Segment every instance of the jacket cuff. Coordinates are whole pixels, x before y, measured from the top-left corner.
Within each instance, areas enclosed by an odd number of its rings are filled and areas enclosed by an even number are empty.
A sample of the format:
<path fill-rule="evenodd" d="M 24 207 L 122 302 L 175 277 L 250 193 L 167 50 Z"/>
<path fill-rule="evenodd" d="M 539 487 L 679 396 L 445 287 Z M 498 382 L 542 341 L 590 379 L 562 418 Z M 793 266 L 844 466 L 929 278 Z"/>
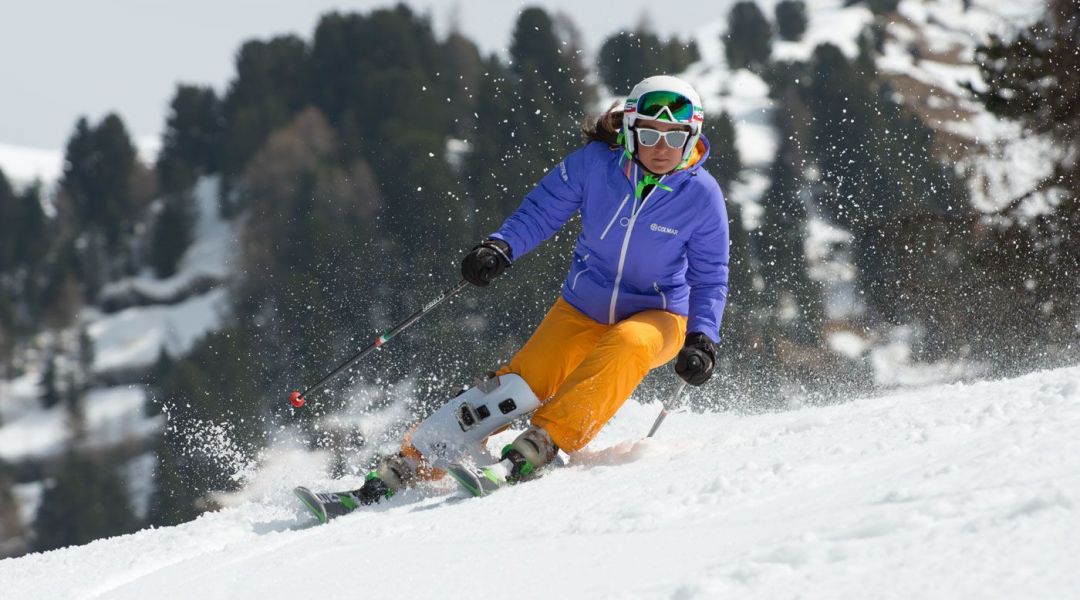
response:
<path fill-rule="evenodd" d="M 505 239 L 503 235 L 499 233 L 493 233 L 484 241 L 491 242 L 499 242 L 493 245 L 505 254 L 508 262 L 512 262 L 514 257 L 513 247 L 509 240 Z"/>

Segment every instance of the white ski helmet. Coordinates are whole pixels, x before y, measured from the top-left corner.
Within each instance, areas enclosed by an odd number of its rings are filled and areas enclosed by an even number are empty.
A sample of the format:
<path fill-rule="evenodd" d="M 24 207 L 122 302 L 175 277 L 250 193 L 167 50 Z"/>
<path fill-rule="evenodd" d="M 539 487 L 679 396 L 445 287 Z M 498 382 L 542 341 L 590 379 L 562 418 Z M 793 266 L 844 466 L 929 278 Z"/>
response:
<path fill-rule="evenodd" d="M 633 87 L 624 105 L 622 136 L 626 151 L 632 156 L 637 148 L 633 128 L 637 120 L 658 120 L 689 125 L 692 133 L 684 147 L 682 161 L 683 165 L 688 160 L 700 136 L 704 118 L 704 110 L 698 93 L 686 82 L 674 76 L 659 75 L 646 78 Z"/>

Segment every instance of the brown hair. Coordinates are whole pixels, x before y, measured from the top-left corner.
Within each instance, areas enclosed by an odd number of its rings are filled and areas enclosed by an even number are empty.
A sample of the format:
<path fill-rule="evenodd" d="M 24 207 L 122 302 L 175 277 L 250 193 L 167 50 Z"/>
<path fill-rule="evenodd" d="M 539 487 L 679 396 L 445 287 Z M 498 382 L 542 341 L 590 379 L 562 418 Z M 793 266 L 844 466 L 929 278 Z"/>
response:
<path fill-rule="evenodd" d="M 622 103 L 616 102 L 611 105 L 607 111 L 594 121 L 586 119 L 581 125 L 581 130 L 585 138 L 585 142 L 600 141 L 612 147 L 618 146 L 618 136 L 622 129 L 623 121 L 623 110 L 614 110 Z"/>

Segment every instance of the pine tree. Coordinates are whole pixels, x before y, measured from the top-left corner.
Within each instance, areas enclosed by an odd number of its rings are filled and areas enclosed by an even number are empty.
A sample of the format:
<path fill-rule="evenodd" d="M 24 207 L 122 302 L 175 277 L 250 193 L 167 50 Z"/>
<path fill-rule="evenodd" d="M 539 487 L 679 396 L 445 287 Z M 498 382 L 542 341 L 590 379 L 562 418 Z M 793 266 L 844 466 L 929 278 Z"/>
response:
<path fill-rule="evenodd" d="M 741 170 L 741 162 L 737 149 L 734 123 L 725 111 L 716 116 L 708 118 L 708 135 L 711 145 L 709 168 L 727 197 L 727 206 L 730 237 L 728 295 L 721 332 L 722 340 L 718 356 L 720 377 L 716 378 L 725 390 L 723 397 L 753 397 L 756 402 L 769 402 L 778 395 L 775 365 L 769 364 L 763 334 L 769 321 L 770 310 L 767 298 L 762 293 L 762 267 L 750 233 L 743 224 L 743 207 L 728 195 Z M 720 406 L 705 406 L 714 410 Z"/>
<path fill-rule="evenodd" d="M 91 127 L 85 118 L 79 119 L 74 133 L 68 142 L 61 185 L 70 197 L 81 222 L 98 229 L 104 235 L 109 251 L 119 249 L 121 239 L 127 232 L 137 212 L 136 198 L 131 187 L 131 179 L 136 167 L 136 152 L 126 128 L 120 118 L 114 114 L 108 114 L 97 127 Z"/>
<path fill-rule="evenodd" d="M 69 371 L 66 377 L 65 390 L 62 398 L 64 406 L 67 426 L 70 439 L 75 444 L 81 443 L 86 437 L 86 423 L 84 388 L 80 383 L 77 376 L 73 371 Z"/>
<path fill-rule="evenodd" d="M 212 88 L 189 85 L 179 85 L 170 105 L 170 112 L 167 118 L 162 147 L 157 159 L 157 169 L 162 191 L 169 193 L 185 192 L 192 186 L 199 175 L 214 173 L 220 170 L 224 125 L 221 102 Z"/>
<path fill-rule="evenodd" d="M 803 343 L 813 343 L 818 339 L 823 313 L 820 285 L 809 278 L 809 268 L 804 251 L 808 218 L 807 203 L 811 195 L 810 187 L 802 177 L 806 162 L 795 124 L 803 120 L 800 103 L 794 101 L 794 90 L 781 88 L 776 92 L 786 110 L 777 110 L 775 117 L 780 145 L 770 171 L 771 185 L 765 197 L 765 216 L 760 231 L 760 253 L 767 298 L 776 315 L 785 312 L 782 307 L 789 302 L 796 308 L 796 314 L 785 327 L 788 336 Z"/>
<path fill-rule="evenodd" d="M 695 41 L 689 41 L 685 42 L 673 36 L 667 43 L 662 50 L 663 62 L 662 72 L 670 74 L 683 72 L 693 63 L 701 59 L 699 50 Z"/>
<path fill-rule="evenodd" d="M 19 509 L 19 503 L 12 490 L 13 480 L 4 465 L 0 462 L 0 558 L 13 557 L 21 554 L 26 551 L 25 532 Z"/>
<path fill-rule="evenodd" d="M 736 132 L 734 124 L 728 112 L 724 111 L 714 118 L 710 116 L 707 135 L 711 143 L 709 170 L 720 184 L 723 190 L 728 190 L 731 184 L 737 179 L 742 168 L 741 160 L 736 145 Z"/>
<path fill-rule="evenodd" d="M 32 268 L 40 265 L 45 258 L 49 248 L 48 219 L 45 213 L 42 202 L 43 197 L 41 181 L 36 181 L 24 189 L 16 198 L 18 209 L 17 229 L 13 236 L 17 242 L 14 257 L 17 264 Z"/>
<path fill-rule="evenodd" d="M 0 273 L 9 272 L 16 264 L 17 240 L 19 220 L 18 211 L 19 207 L 15 192 L 1 169 L 0 171 Z"/>
<path fill-rule="evenodd" d="M 867 7 L 876 15 L 884 15 L 897 11 L 900 1 L 901 0 L 866 0 Z"/>
<path fill-rule="evenodd" d="M 756 72 L 761 71 L 768 63 L 771 52 L 772 27 L 755 2 L 743 1 L 734 5 L 729 15 L 727 32 L 722 39 L 729 68 L 733 70 L 741 68 L 746 68 Z"/>
<path fill-rule="evenodd" d="M 541 8 L 527 8 L 521 12 L 515 24 L 509 53 L 513 60 L 511 67 L 514 73 L 524 82 L 532 82 L 531 88 L 521 89 L 523 101 L 542 101 L 553 109 L 555 115 L 570 115 L 580 120 L 593 95 L 593 91 L 584 81 L 584 69 L 577 54 L 577 49 L 559 38 L 552 18 Z M 576 121 L 565 130 L 576 130 Z M 537 92 L 538 97 L 528 96 L 528 92 Z"/>
<path fill-rule="evenodd" d="M 857 61 L 849 61 L 837 47 L 823 44 L 814 50 L 801 96 L 810 112 L 806 147 L 810 161 L 820 176 L 820 190 L 814 201 L 828 219 L 852 233 L 859 289 L 866 299 L 872 320 L 891 323 L 911 320 L 912 294 L 920 285 L 910 280 L 911 246 L 897 243 L 900 239 L 910 239 L 903 230 L 946 217 L 959 218 L 966 203 L 962 187 L 933 153 L 933 132 L 896 101 L 887 86 L 874 82 L 868 46 Z"/>
<path fill-rule="evenodd" d="M 193 240 L 196 219 L 194 199 L 189 191 L 169 193 L 164 200 L 164 207 L 155 219 L 152 233 L 150 262 L 158 278 L 167 278 L 176 273 L 179 261 Z"/>
<path fill-rule="evenodd" d="M 986 90 L 975 94 L 992 113 L 1021 122 L 1027 135 L 1047 137 L 1059 150 L 1050 165 L 1050 173 L 1032 189 L 1014 199 L 999 212 L 1005 225 L 994 228 L 982 249 L 980 259 L 1003 296 L 1018 302 L 996 320 L 1004 325 L 1015 322 L 1014 339 L 999 345 L 1022 358 L 1039 339 L 1062 347 L 1075 341 L 1074 327 L 1078 314 L 1076 299 L 1080 294 L 1080 160 L 1080 80 L 1080 6 L 1074 0 L 1051 0 L 1043 17 L 1011 40 L 996 38 L 976 51 L 976 60 L 986 84 Z M 1034 197 L 1047 193 L 1057 196 L 1050 211 L 1032 218 L 1024 216 L 1026 204 Z M 1021 286 L 1015 274 L 1023 272 L 1026 284 Z M 1031 314 L 1031 322 L 1026 324 L 1019 318 Z"/>
<path fill-rule="evenodd" d="M 85 325 L 80 325 L 78 335 L 78 342 L 80 377 L 86 382 L 93 371 L 93 367 L 95 360 L 95 346 L 93 338 L 89 335 L 89 328 Z"/>
<path fill-rule="evenodd" d="M 34 550 L 44 551 L 72 545 L 84 544 L 96 539 L 128 533 L 134 530 L 137 524 L 133 516 L 127 491 L 123 482 L 110 466 L 69 453 L 65 458 L 51 485 L 46 488 L 34 521 Z"/>
<path fill-rule="evenodd" d="M 772 311 L 767 295 L 762 293 L 769 286 L 764 281 L 762 268 L 751 233 L 744 227 L 742 207 L 736 202 L 728 201 L 730 248 L 729 271 L 729 288 L 721 331 L 722 342 L 718 350 L 716 385 L 722 385 L 725 393 L 711 396 L 724 398 L 725 405 L 775 405 L 782 401 L 779 376 L 781 371 L 772 348 L 774 331 L 770 329 Z M 706 405 L 706 409 L 718 410 L 724 406 Z"/>
<path fill-rule="evenodd" d="M 169 441 L 174 435 L 166 431 L 155 453 L 156 461 L 153 478 L 153 489 L 151 493 L 147 518 L 147 525 L 160 527 L 176 525 L 193 520 L 200 514 L 199 504 L 201 484 L 184 476 L 191 470 L 185 470 L 184 466 L 188 459 L 180 452 L 171 447 Z"/>
<path fill-rule="evenodd" d="M 468 221 L 472 240 L 479 240 L 495 229 L 519 204 L 520 175 L 509 172 L 512 156 L 522 150 L 512 119 L 514 110 L 514 83 L 509 72 L 496 57 L 492 56 L 484 63 L 484 74 L 480 83 L 477 110 L 480 120 L 470 134 L 471 148 L 465 160 L 465 177 L 468 194 L 473 210 Z"/>
<path fill-rule="evenodd" d="M 609 89 L 616 93 L 628 92 L 636 82 L 643 78 L 643 74 L 649 72 L 649 66 L 644 64 L 646 59 L 642 51 L 640 39 L 634 32 L 618 32 L 605 40 L 599 51 L 597 61 L 598 72 L 601 79 Z"/>
<path fill-rule="evenodd" d="M 284 125 L 307 103 L 310 96 L 309 79 L 308 48 L 304 41 L 294 35 L 277 36 L 269 41 L 249 41 L 243 45 L 237 55 L 236 64 L 237 77 L 231 81 L 222 103 L 222 109 L 225 121 L 224 143 L 221 149 L 221 171 L 226 177 L 221 190 L 223 213 L 228 216 L 236 213 L 240 208 L 232 204 L 231 178 L 239 176 L 273 130 Z"/>
<path fill-rule="evenodd" d="M 287 385 L 285 379 L 298 380 L 299 376 L 270 372 L 267 362 L 277 364 L 277 357 L 254 353 L 250 329 L 234 326 L 208 335 L 197 343 L 186 357 L 176 362 L 156 392 L 167 418 L 164 443 L 157 451 L 159 465 L 174 470 L 185 490 L 174 487 L 175 483 L 157 484 L 158 491 L 186 498 L 198 498 L 213 490 L 234 490 L 237 486 L 236 471 L 244 461 L 252 459 L 266 442 L 268 409 L 264 390 Z M 229 460 L 222 460 L 223 446 L 229 449 Z M 272 332 L 267 332 L 262 339 L 272 339 Z M 207 435 L 213 436 L 214 443 L 207 443 Z M 161 472 L 160 477 L 174 477 Z"/>
<path fill-rule="evenodd" d="M 775 15 L 778 35 L 781 39 L 791 41 L 798 41 L 806 31 L 808 23 L 805 2 L 801 0 L 783 0 L 775 6 Z"/>
<path fill-rule="evenodd" d="M 455 137 L 462 139 L 471 138 L 470 133 L 476 121 L 476 108 L 480 100 L 478 93 L 484 66 L 480 51 L 472 41 L 458 32 L 452 32 L 442 44 L 441 58 L 443 63 L 440 69 L 448 77 L 449 98 L 449 128 Z"/>
<path fill-rule="evenodd" d="M 375 185 L 384 199 L 376 216 L 386 233 L 377 237 L 399 249 L 397 256 L 415 272 L 429 272 L 445 263 L 445 249 L 460 246 L 464 240 L 465 208 L 457 195 L 456 178 L 447 160 L 446 139 L 454 134 L 454 119 L 461 123 L 463 107 L 446 101 L 462 90 L 455 73 L 446 72 L 448 55 L 436 39 L 429 22 L 413 13 L 406 5 L 399 5 L 391 9 L 379 9 L 367 15 L 325 15 L 316 30 L 310 61 L 317 105 L 336 131 L 341 156 L 350 158 L 341 165 L 346 167 L 359 155 L 378 176 Z M 400 273 L 396 268 L 386 268 L 383 273 Z M 468 63 L 468 48 L 462 48 L 464 60 Z M 391 286 L 406 282 L 388 281 Z"/>
<path fill-rule="evenodd" d="M 42 393 L 41 400 L 43 408 L 48 409 L 59 404 L 63 398 L 59 388 L 57 362 L 56 354 L 50 354 L 46 362 L 45 369 L 42 375 Z"/>
<path fill-rule="evenodd" d="M 635 84 L 646 77 L 661 74 L 674 74 L 682 72 L 692 63 L 700 59 L 696 44 L 692 42 L 682 42 L 674 36 L 666 42 L 661 41 L 657 35 L 645 29 L 639 29 L 634 32 L 619 32 L 607 38 L 601 47 L 597 60 L 597 66 L 601 79 L 614 94 L 628 93 Z"/>
<path fill-rule="evenodd" d="M 241 258 L 244 276 L 237 281 L 236 291 L 245 315 L 273 311 L 276 319 L 262 331 L 264 336 L 281 336 L 276 357 L 285 370 L 280 376 L 318 370 L 314 367 L 331 361 L 339 347 L 329 342 L 355 330 L 355 315 L 364 313 L 374 305 L 373 290 L 366 289 L 375 278 L 392 289 L 401 289 L 408 283 L 389 278 L 407 276 L 432 258 L 416 250 L 430 248 L 421 239 L 408 248 L 414 230 L 397 239 L 380 232 L 391 212 L 382 210 L 384 202 L 371 167 L 359 158 L 346 168 L 340 164 L 338 138 L 318 109 L 310 108 L 301 113 L 288 128 L 276 132 L 248 167 L 243 181 L 246 198 L 250 199 L 250 218 L 242 239 Z M 417 219 L 432 213 L 414 209 Z"/>
<path fill-rule="evenodd" d="M 524 10 L 515 24 L 511 46 L 511 72 L 514 82 L 508 124 L 513 142 L 503 170 L 509 184 L 501 200 L 505 209 L 498 217 L 498 223 L 519 206 L 523 198 L 547 172 L 580 144 L 579 126 L 594 90 L 579 77 L 571 75 L 582 70 L 578 53 L 569 42 L 560 38 L 550 17 L 541 8 Z M 529 258 L 529 269 L 515 273 L 517 290 L 507 290 L 499 301 L 524 309 L 507 316 L 517 331 L 529 331 L 548 309 L 563 277 L 580 222 L 573 220 Z"/>

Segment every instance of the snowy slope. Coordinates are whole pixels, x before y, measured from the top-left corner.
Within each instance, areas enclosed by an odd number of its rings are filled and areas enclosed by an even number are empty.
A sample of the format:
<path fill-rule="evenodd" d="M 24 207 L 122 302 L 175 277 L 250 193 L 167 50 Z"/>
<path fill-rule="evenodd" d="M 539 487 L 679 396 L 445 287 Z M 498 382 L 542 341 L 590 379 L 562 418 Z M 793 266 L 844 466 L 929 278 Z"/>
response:
<path fill-rule="evenodd" d="M 1080 366 L 995 382 L 943 386 L 834 406 L 754 416 L 682 413 L 671 416 L 653 440 L 641 441 L 658 408 L 629 403 L 591 447 L 542 479 L 478 501 L 440 493 L 439 486 L 395 498 L 389 505 L 310 528 L 287 494 L 291 483 L 328 485 L 300 464 L 273 472 L 276 483 L 263 497 L 174 528 L 149 530 L 84 546 L 0 561 L 0 587 L 5 598 L 292 598 L 296 597 L 447 598 L 1068 598 L 1080 591 Z"/>

